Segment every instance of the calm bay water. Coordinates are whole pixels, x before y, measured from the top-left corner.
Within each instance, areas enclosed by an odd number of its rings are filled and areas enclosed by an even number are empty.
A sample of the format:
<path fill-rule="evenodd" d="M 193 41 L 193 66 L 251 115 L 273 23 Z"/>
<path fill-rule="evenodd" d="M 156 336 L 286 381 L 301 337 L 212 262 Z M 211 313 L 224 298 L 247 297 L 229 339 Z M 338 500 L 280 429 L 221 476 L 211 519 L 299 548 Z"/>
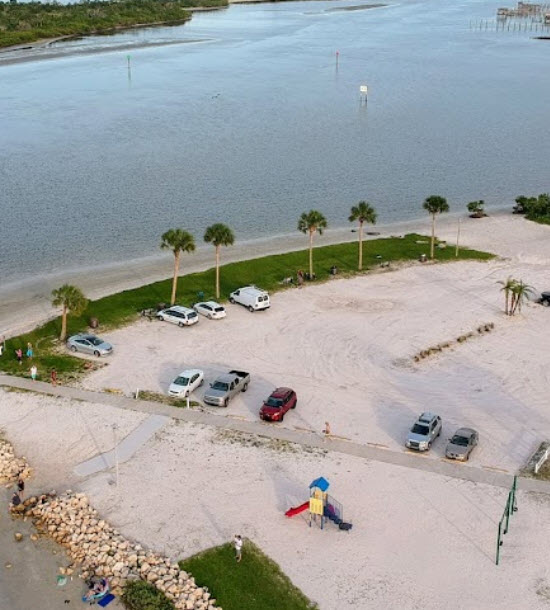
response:
<path fill-rule="evenodd" d="M 428 194 L 444 194 L 458 210 L 469 200 L 483 198 L 490 204 L 512 202 L 515 195 L 547 192 L 550 165 L 548 60 L 550 45 L 523 35 L 468 30 L 469 19 L 493 17 L 500 2 L 430 0 L 405 2 L 374 10 L 331 11 L 354 3 L 306 2 L 233 6 L 224 11 L 195 14 L 189 25 L 148 29 L 60 44 L 42 54 L 57 54 L 56 58 L 0 66 L 0 283 L 50 272 L 150 255 L 158 251 L 159 235 L 169 227 L 181 226 L 201 237 L 206 225 L 220 220 L 233 226 L 240 240 L 295 231 L 298 214 L 313 207 L 324 211 L 332 225 L 345 225 L 350 205 L 365 197 L 377 207 L 381 222 L 421 216 L 421 202 Z M 359 84 L 369 84 L 369 107 L 359 105 Z M 131 53 L 131 79 L 126 68 L 126 54 Z M 341 52 L 337 70 L 334 51 Z M 150 43 L 168 46 L 133 47 Z"/>

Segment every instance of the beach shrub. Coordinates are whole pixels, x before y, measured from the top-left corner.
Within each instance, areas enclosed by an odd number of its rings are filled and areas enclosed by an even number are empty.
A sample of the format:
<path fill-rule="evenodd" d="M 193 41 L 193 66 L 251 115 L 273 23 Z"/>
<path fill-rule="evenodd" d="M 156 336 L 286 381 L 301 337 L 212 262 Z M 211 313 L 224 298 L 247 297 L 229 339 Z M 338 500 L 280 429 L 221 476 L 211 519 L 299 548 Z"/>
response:
<path fill-rule="evenodd" d="M 550 224 L 550 194 L 544 193 L 536 197 L 518 196 L 515 200 L 516 204 L 513 209 L 515 213 L 525 214 L 527 219 L 544 224 Z"/>
<path fill-rule="evenodd" d="M 472 201 L 467 204 L 467 208 L 470 213 L 470 217 L 475 218 L 481 218 L 487 216 L 484 210 L 484 200 L 478 200 L 476 201 Z"/>
<path fill-rule="evenodd" d="M 124 588 L 124 592 L 121 598 L 124 606 L 129 610 L 175 610 L 174 604 L 166 597 L 164 593 L 159 590 L 152 584 L 141 580 L 128 581 Z"/>

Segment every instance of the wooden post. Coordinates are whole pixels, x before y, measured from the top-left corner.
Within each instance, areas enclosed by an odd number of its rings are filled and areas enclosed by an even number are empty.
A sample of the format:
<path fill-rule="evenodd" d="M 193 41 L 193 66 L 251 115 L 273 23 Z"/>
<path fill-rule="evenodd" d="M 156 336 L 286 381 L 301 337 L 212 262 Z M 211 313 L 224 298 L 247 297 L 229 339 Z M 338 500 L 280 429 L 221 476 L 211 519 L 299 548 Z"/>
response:
<path fill-rule="evenodd" d="M 458 257 L 459 255 L 459 246 L 460 234 L 461 224 L 461 220 L 459 217 L 458 221 L 457 236 L 456 243 L 456 247 L 455 256 Z"/>

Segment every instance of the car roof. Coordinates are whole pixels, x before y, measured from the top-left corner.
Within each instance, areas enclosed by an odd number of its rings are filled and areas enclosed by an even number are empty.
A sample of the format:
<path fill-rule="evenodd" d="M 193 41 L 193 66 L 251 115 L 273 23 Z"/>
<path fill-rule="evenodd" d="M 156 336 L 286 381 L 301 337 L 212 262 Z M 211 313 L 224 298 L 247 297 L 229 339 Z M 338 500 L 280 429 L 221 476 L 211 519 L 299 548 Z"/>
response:
<path fill-rule="evenodd" d="M 88 339 L 97 338 L 97 336 L 92 334 L 86 333 L 79 333 L 70 338 L 72 339 L 79 338 L 84 339 Z"/>
<path fill-rule="evenodd" d="M 239 289 L 242 291 L 255 292 L 262 294 L 266 294 L 268 293 L 264 290 L 253 285 L 248 285 L 250 286 L 245 286 Z"/>
<path fill-rule="evenodd" d="M 476 433 L 476 431 L 470 428 L 464 427 L 457 430 L 456 429 L 455 435 L 464 436 L 466 437 Z"/>
<path fill-rule="evenodd" d="M 187 369 L 180 372 L 178 376 L 184 376 L 189 377 L 197 373 L 201 373 L 204 371 L 197 369 Z"/>
<path fill-rule="evenodd" d="M 203 302 L 200 302 L 196 304 L 199 305 L 208 305 L 212 307 L 216 307 L 221 306 L 218 302 L 212 301 L 207 301 Z"/>
<path fill-rule="evenodd" d="M 178 305 L 174 305 L 166 309 L 165 311 L 171 311 L 169 310 L 185 313 L 189 313 L 194 311 L 190 308 L 183 306 Z"/>
<path fill-rule="evenodd" d="M 437 417 L 436 415 L 430 412 L 424 412 L 419 416 L 418 421 L 425 423 L 429 423 L 430 422 Z"/>
<path fill-rule="evenodd" d="M 282 398 L 292 391 L 290 388 L 284 387 L 279 387 L 274 390 L 270 395 L 270 397 L 277 398 Z"/>

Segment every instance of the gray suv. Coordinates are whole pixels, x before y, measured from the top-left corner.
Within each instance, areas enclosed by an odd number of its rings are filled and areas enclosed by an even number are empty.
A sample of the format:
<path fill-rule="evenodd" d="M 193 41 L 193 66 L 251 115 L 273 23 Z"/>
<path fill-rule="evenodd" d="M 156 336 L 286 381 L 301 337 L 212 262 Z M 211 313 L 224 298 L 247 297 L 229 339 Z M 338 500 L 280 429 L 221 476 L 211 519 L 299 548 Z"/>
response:
<path fill-rule="evenodd" d="M 429 412 L 424 412 L 418 418 L 411 429 L 407 437 L 406 444 L 406 448 L 422 451 L 426 451 L 430 449 L 433 441 L 440 435 L 442 428 L 442 421 L 440 417 Z"/>

